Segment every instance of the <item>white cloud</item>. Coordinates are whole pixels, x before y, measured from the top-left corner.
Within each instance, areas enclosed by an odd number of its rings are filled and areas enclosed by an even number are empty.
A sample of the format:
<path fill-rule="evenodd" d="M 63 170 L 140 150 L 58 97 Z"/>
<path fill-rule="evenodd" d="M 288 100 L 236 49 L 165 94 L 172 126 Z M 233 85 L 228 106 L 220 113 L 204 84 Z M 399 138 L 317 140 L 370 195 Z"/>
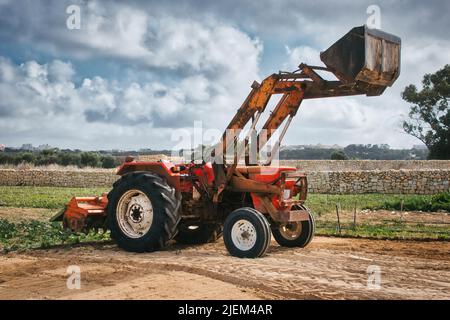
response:
<path fill-rule="evenodd" d="M 324 66 L 320 59 L 320 53 L 317 49 L 307 46 L 300 46 L 293 48 L 288 47 L 290 46 L 285 46 L 286 53 L 287 57 L 287 62 L 283 66 L 284 69 L 289 71 L 297 69 L 300 63 L 305 63 L 309 65 L 320 66 Z"/>
<path fill-rule="evenodd" d="M 291 10 L 281 12 L 279 2 L 267 1 L 257 6 L 252 3 L 213 2 L 207 5 L 188 1 L 176 7 L 158 2 L 125 2 L 74 1 L 82 6 L 82 30 L 65 29 L 65 8 L 69 2 L 61 1 L 48 6 L 38 2 L 17 2 L 0 0 L 0 5 L 6 4 L 0 12 L 0 39 L 13 49 L 16 42 L 37 52 L 63 59 L 37 63 L 31 59 L 18 66 L 0 56 L 0 132 L 7 143 L 48 142 L 72 147 L 76 145 L 98 148 L 110 146 L 125 148 L 137 146 L 170 146 L 170 131 L 179 127 L 191 127 L 194 120 L 203 120 L 205 127 L 224 128 L 248 93 L 253 80 L 260 78 L 259 68 L 263 49 L 262 42 L 256 36 L 270 40 L 271 50 L 265 63 L 272 69 L 294 70 L 302 62 L 321 65 L 318 53 L 354 26 L 363 24 L 366 18 L 366 3 L 356 4 L 348 2 L 320 6 L 287 0 L 283 5 Z M 437 38 L 444 31 L 434 32 L 436 17 L 418 24 L 412 16 L 415 6 L 408 6 L 409 14 L 397 15 L 404 10 L 403 5 L 394 5 L 392 10 L 384 10 L 387 6 L 382 6 L 383 26 L 403 38 L 402 70 L 399 80 L 379 98 L 355 97 L 304 101 L 294 126 L 287 134 L 287 142 L 295 143 L 298 138 L 308 142 L 339 143 L 390 143 L 395 146 L 409 146 L 416 141 L 400 132 L 401 115 L 407 115 L 408 105 L 401 100 L 400 91 L 409 83 L 419 84 L 424 72 L 433 72 L 448 62 L 449 42 L 446 37 Z M 130 66 L 123 77 L 91 76 L 85 80 L 67 58 L 76 65 L 94 60 L 120 68 Z M 439 11 L 433 10 L 443 17 L 440 26 L 447 22 Z M 417 2 L 420 8 L 428 5 Z M 251 37 L 244 30 L 251 30 Z"/>
<path fill-rule="evenodd" d="M 108 129 L 106 144 L 112 139 L 117 146 L 124 142 L 124 137 L 136 135 L 140 140 L 132 138 L 130 142 L 125 141 L 123 148 L 138 146 L 152 146 L 171 147 L 170 134 L 173 129 L 179 127 L 192 127 L 194 120 L 203 120 L 206 128 L 215 128 L 224 129 L 223 116 L 217 116 L 226 112 L 227 119 L 231 117 L 236 105 L 244 98 L 238 95 L 241 89 L 247 87 L 248 83 L 244 77 L 231 77 L 231 84 L 219 78 L 214 83 L 203 74 L 185 77 L 176 84 L 169 84 L 161 82 L 151 82 L 142 84 L 135 82 L 119 82 L 100 77 L 86 78 L 77 86 L 73 81 L 75 72 L 71 64 L 56 60 L 43 64 L 34 61 L 30 61 L 17 65 L 2 57 L 0 61 L 0 128 L 8 144 L 21 144 L 24 140 L 38 144 L 43 142 L 62 144 L 59 140 L 65 137 L 64 146 L 72 147 L 89 144 L 102 149 L 104 140 L 100 139 Z M 161 132 L 165 132 L 165 138 L 156 140 L 155 136 L 160 136 Z"/>
<path fill-rule="evenodd" d="M 72 66 L 71 63 L 66 63 L 59 60 L 53 60 L 48 66 L 48 73 L 50 81 L 60 82 L 69 81 L 73 79 L 71 78 L 75 75 L 75 71 Z"/>
<path fill-rule="evenodd" d="M 121 3 L 112 2 L 107 5 L 100 1 L 90 1 L 82 6 L 81 17 L 82 25 L 80 30 L 67 30 L 64 25 L 54 28 L 50 33 L 45 27 L 34 30 L 27 36 L 32 39 L 37 38 L 41 40 L 35 44 L 47 51 L 50 46 L 57 55 L 69 51 L 71 55 L 83 59 L 96 58 L 100 56 L 126 59 L 128 63 L 146 67 L 187 71 L 194 74 L 199 72 L 218 73 L 223 73 L 227 76 L 237 73 L 246 74 L 250 77 L 257 77 L 258 61 L 262 48 L 261 42 L 256 38 L 252 39 L 245 33 L 233 26 L 225 23 L 216 18 L 193 19 L 185 16 L 174 16 L 167 11 L 162 14 L 158 11 L 146 10 Z M 43 16 L 37 16 L 35 20 L 43 20 L 36 23 L 43 26 L 48 24 Z"/>
<path fill-rule="evenodd" d="M 109 57 L 133 66 L 136 74 L 153 74 L 150 80 L 139 81 L 135 78 L 117 80 L 96 76 L 84 80 L 77 86 L 74 81 L 76 73 L 71 63 L 57 60 L 39 64 L 35 61 L 27 61 L 20 65 L 16 65 L 0 57 L 0 93 L 4 93 L 0 102 L 0 130 L 8 133 L 8 143 L 22 144 L 25 138 L 32 142 L 40 138 L 48 142 L 55 141 L 54 130 L 60 127 L 67 139 L 64 145 L 70 146 L 74 143 L 90 143 L 100 149 L 104 141 L 95 138 L 104 134 L 105 126 L 109 128 L 109 139 L 117 139 L 117 147 L 126 135 L 148 135 L 141 140 L 131 139 L 132 146 L 170 145 L 170 129 L 186 126 L 191 128 L 194 120 L 204 120 L 206 127 L 224 128 L 223 120 L 230 118 L 247 94 L 251 83 L 258 78 L 262 45 L 258 39 L 253 39 L 235 27 L 212 18 L 197 20 L 169 15 L 162 15 L 123 4 L 89 1 L 82 9 L 82 30 L 68 30 L 64 28 L 44 28 L 49 24 L 43 15 L 35 15 L 36 24 L 42 23 L 43 27 L 30 30 L 27 39 L 36 39 L 34 46 L 57 55 L 70 52 L 71 57 L 84 59 Z M 167 131 L 165 139 L 155 140 L 156 133 Z M 19 130 L 30 136 L 13 135 Z M 173 73 L 168 77 L 159 77 L 166 72 Z M 29 133 L 39 130 L 38 137 Z M 16 122 L 15 128 L 10 126 L 11 121 Z M 79 141 L 87 133 L 86 141 Z"/>
<path fill-rule="evenodd" d="M 60 41 L 55 44 L 57 50 L 64 49 L 58 45 L 70 44 L 74 48 L 74 53 L 81 57 L 87 58 L 92 56 L 93 53 L 109 56 L 123 57 L 133 59 L 144 59 L 148 58 L 150 53 L 148 49 L 145 45 L 145 38 L 149 18 L 145 12 L 122 5 L 113 4 L 106 6 L 96 1 L 89 1 L 82 8 L 81 18 L 82 26 L 82 30 L 69 30 L 62 28 L 56 31 L 52 36 Z"/>

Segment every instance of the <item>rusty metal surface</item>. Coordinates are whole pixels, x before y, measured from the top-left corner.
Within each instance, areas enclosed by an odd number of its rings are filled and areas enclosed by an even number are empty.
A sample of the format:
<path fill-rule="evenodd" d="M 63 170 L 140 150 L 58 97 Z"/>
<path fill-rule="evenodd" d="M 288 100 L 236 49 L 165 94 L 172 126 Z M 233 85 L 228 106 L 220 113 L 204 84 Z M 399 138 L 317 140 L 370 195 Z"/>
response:
<path fill-rule="evenodd" d="M 369 29 L 365 26 L 355 27 L 319 56 L 327 67 L 311 66 L 301 63 L 299 69 L 293 72 L 282 72 L 268 76 L 260 85 L 256 82 L 252 86 L 252 90 L 227 127 L 227 129 L 243 129 L 251 119 L 259 118 L 260 114 L 265 111 L 266 106 L 272 95 L 281 94 L 280 100 L 263 126 L 264 134 L 260 132 L 256 141 L 258 150 L 282 124 L 288 117 L 292 118 L 296 113 L 303 99 L 359 95 L 364 94 L 370 96 L 382 94 L 386 87 L 392 85 L 399 76 L 400 68 L 400 50 L 401 42 L 399 38 L 381 31 Z M 231 180 L 240 159 L 240 155 L 236 156 L 232 165 L 216 165 L 214 169 L 216 176 L 219 177 L 216 183 L 217 190 L 214 196 L 215 201 L 219 201 L 219 195 Z M 233 146 L 238 144 L 236 136 L 228 138 L 225 131 L 221 140 L 221 150 L 226 153 L 228 145 Z M 333 73 L 339 81 L 330 81 L 323 79 L 317 71 L 327 71 Z"/>
<path fill-rule="evenodd" d="M 274 220 L 280 222 L 291 222 L 304 221 L 308 221 L 309 219 L 309 212 L 306 210 L 290 210 L 292 211 L 285 212 L 281 211 L 276 213 Z"/>
<path fill-rule="evenodd" d="M 265 212 L 263 213 L 268 213 L 274 221 L 279 222 L 286 222 L 305 221 L 309 220 L 309 212 L 306 210 L 299 210 L 281 211 L 276 209 L 269 198 L 265 196 L 261 196 L 260 198 L 265 208 Z"/>
<path fill-rule="evenodd" d="M 270 184 L 236 176 L 231 177 L 230 186 L 232 191 L 239 192 L 249 192 L 269 194 L 279 194 L 281 189 L 278 186 Z"/>
<path fill-rule="evenodd" d="M 64 213 L 61 217 L 56 217 L 56 219 L 62 218 L 64 227 L 76 232 L 82 232 L 87 231 L 92 228 L 98 228 L 103 226 L 106 218 L 106 208 L 108 203 L 107 194 L 105 193 L 98 197 L 73 197 L 66 206 Z"/>
<path fill-rule="evenodd" d="M 329 70 L 333 72 L 340 81 L 344 84 L 350 84 L 354 83 L 358 86 L 361 81 L 361 89 L 370 95 L 374 92 L 382 91 L 380 87 L 384 87 L 391 86 L 399 76 L 400 68 L 400 58 L 401 42 L 400 38 L 382 31 L 362 26 L 360 27 L 355 27 L 325 51 L 321 53 L 320 57 Z"/>
<path fill-rule="evenodd" d="M 258 136 L 257 143 L 258 149 L 261 149 L 264 145 L 270 138 L 276 129 L 280 127 L 284 120 L 290 115 L 294 116 L 297 112 L 303 99 L 303 91 L 297 90 L 289 93 L 285 93 L 282 97 L 277 105 L 266 121 L 262 128 L 262 129 L 266 131 L 261 131 Z"/>

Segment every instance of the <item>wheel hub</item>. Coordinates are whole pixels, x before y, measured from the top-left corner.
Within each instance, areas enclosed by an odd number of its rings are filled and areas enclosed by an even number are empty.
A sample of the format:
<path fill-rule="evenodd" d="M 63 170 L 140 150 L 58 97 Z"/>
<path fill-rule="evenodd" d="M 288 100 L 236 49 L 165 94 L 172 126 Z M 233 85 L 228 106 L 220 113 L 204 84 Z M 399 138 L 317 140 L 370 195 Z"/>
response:
<path fill-rule="evenodd" d="M 237 221 L 233 226 L 231 232 L 231 237 L 233 242 L 237 248 L 244 251 L 249 250 L 255 245 L 257 237 L 256 232 L 254 225 L 250 222 L 246 220 L 242 219 Z"/>
<path fill-rule="evenodd" d="M 122 195 L 118 203 L 116 216 L 119 227 L 129 238 L 139 238 L 146 234 L 149 230 L 153 221 L 153 206 L 146 194 L 139 190 L 129 190 Z"/>
<path fill-rule="evenodd" d="M 291 222 L 289 223 L 281 224 L 279 228 L 280 234 L 286 239 L 291 240 L 296 239 L 301 235 L 302 231 L 302 226 L 301 222 Z"/>
<path fill-rule="evenodd" d="M 131 220 L 135 223 L 138 223 L 142 221 L 143 215 L 143 208 L 139 205 L 135 204 L 133 205 L 132 205 L 129 211 L 129 215 Z"/>

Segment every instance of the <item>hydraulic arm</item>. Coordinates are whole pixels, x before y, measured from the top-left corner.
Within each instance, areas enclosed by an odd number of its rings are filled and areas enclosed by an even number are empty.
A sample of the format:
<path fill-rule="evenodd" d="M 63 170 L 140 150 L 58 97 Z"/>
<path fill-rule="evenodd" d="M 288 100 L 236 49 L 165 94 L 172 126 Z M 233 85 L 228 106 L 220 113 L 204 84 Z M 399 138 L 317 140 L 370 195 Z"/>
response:
<path fill-rule="evenodd" d="M 222 161 L 213 164 L 216 179 L 215 183 L 217 190 L 215 197 L 216 201 L 233 175 L 241 157 L 247 150 L 250 134 L 254 130 L 272 95 L 277 94 L 282 96 L 257 136 L 256 149 L 258 153 L 280 126 L 286 122 L 266 164 L 270 165 L 271 159 L 288 129 L 303 100 L 308 99 L 357 95 L 365 95 L 369 96 L 380 95 L 387 86 L 391 86 L 398 77 L 400 68 L 400 39 L 392 35 L 363 26 L 353 29 L 320 55 L 325 67 L 300 64 L 299 69 L 293 72 L 281 72 L 271 75 L 265 79 L 260 84 L 255 81 L 252 85 L 251 91 L 227 127 L 217 148 L 222 154 L 214 154 L 215 158 L 222 157 Z M 234 150 L 238 144 L 238 134 L 228 134 L 243 129 L 252 120 L 249 133 L 244 139 L 244 151 Z M 227 165 L 226 152 L 231 145 L 235 156 L 232 164 Z M 328 72 L 334 75 L 338 80 L 325 80 L 319 73 Z M 246 162 L 248 166 L 248 157 Z"/>

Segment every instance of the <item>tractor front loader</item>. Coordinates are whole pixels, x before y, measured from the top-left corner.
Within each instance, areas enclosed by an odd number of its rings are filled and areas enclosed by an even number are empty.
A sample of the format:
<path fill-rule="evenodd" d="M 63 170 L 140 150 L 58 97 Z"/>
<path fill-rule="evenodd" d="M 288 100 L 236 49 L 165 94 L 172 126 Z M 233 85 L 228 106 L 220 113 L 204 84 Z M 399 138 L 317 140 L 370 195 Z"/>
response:
<path fill-rule="evenodd" d="M 300 64 L 299 69 L 292 72 L 280 72 L 269 76 L 260 83 L 254 82 L 251 91 L 227 127 L 211 162 L 175 164 L 167 161 L 151 162 L 136 161 L 130 157 L 118 168 L 117 174 L 121 176 L 107 196 L 87 198 L 73 198 L 62 213 L 55 218 L 63 221 L 65 226 L 75 231 L 85 231 L 89 229 L 102 227 L 110 230 L 111 236 L 122 249 L 135 252 L 153 251 L 164 247 L 172 239 L 183 244 L 204 243 L 214 241 L 222 235 L 227 249 L 232 256 L 253 258 L 264 255 L 270 244 L 272 235 L 281 246 L 294 247 L 306 247 L 313 237 L 315 227 L 313 215 L 304 204 L 307 194 L 307 178 L 295 168 L 270 165 L 279 142 L 274 147 L 268 161 L 262 165 L 250 164 L 247 157 L 249 136 L 244 137 L 244 151 L 235 151 L 230 164 L 226 156 L 229 147 L 241 144 L 237 135 L 230 138 L 226 133 L 230 130 L 241 130 L 248 125 L 254 130 L 272 95 L 281 95 L 280 99 L 262 127 L 267 136 L 258 133 L 258 153 L 274 131 L 284 123 L 278 142 L 282 139 L 303 101 L 309 99 L 356 95 L 378 96 L 399 77 L 401 39 L 386 33 L 363 26 L 354 28 L 320 55 L 325 67 Z M 336 81 L 325 80 L 321 75 L 324 71 L 335 75 Z M 245 164 L 240 163 L 243 156 Z"/>

